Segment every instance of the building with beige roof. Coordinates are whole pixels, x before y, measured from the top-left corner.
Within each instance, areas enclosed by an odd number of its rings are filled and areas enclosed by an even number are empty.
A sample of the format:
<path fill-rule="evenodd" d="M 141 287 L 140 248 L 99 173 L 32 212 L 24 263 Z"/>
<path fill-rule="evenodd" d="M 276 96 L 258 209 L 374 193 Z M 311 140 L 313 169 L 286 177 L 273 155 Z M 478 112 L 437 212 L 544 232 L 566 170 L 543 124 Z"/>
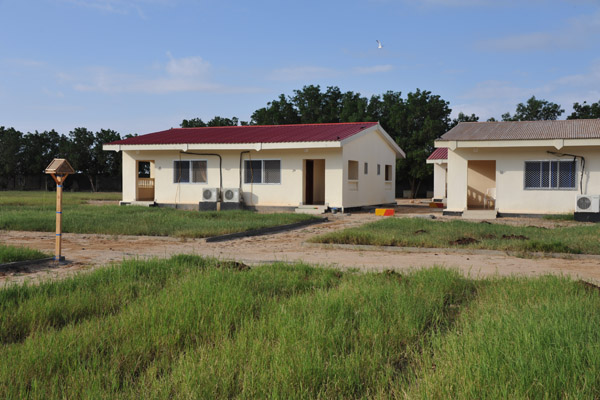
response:
<path fill-rule="evenodd" d="M 471 122 L 461 123 L 449 131 L 435 142 L 435 147 L 447 149 L 447 199 L 446 214 L 463 215 L 485 211 L 489 216 L 497 214 L 502 215 L 574 213 L 578 199 L 581 195 L 600 196 L 600 119 L 587 120 L 484 122 Z"/>

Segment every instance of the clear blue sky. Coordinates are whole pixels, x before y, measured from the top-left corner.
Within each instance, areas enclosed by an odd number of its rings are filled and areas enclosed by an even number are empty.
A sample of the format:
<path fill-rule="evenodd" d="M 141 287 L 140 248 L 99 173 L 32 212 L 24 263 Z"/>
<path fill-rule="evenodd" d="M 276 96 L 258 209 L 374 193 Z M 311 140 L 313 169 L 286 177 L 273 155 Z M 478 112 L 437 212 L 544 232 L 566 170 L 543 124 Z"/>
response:
<path fill-rule="evenodd" d="M 199 117 L 207 121 L 216 115 L 250 120 L 251 113 L 282 93 L 289 95 L 305 85 L 337 86 L 343 91 L 355 91 L 367 96 L 391 90 L 405 94 L 418 88 L 431 91 L 449 102 L 455 116 L 459 111 L 478 114 L 482 120 L 510 111 L 533 95 L 562 105 L 569 114 L 574 102 L 600 101 L 600 0 L 323 0 L 319 1 L 161 0 L 0 0 L 1 33 L 0 40 L 0 125 L 26 131 L 55 129 L 64 134 L 77 127 L 114 129 L 121 133 L 147 133 L 178 126 L 182 119 Z M 376 39 L 383 41 L 384 49 L 377 49 Z"/>

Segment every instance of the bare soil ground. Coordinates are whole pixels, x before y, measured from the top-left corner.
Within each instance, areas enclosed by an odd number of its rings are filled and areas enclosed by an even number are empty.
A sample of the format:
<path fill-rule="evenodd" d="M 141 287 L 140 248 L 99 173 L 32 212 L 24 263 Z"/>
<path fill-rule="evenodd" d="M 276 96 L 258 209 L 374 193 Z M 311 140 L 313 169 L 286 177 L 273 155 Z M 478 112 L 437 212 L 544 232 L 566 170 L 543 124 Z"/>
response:
<path fill-rule="evenodd" d="M 402 251 L 385 251 L 374 249 L 325 248 L 305 245 L 306 240 L 316 235 L 359 225 L 382 218 L 370 213 L 355 213 L 341 216 L 330 215 L 330 221 L 297 230 L 262 236 L 251 237 L 218 243 L 208 243 L 203 239 L 184 239 L 165 237 L 96 235 L 90 234 L 63 234 L 63 254 L 68 261 L 55 266 L 52 262 L 48 265 L 15 272 L 0 272 L 0 285 L 28 281 L 35 282 L 41 279 L 55 279 L 129 258 L 168 257 L 175 254 L 184 253 L 208 256 L 237 261 L 252 265 L 277 261 L 290 262 L 298 261 L 343 269 L 354 268 L 365 271 L 378 270 L 402 270 L 436 265 L 455 268 L 474 278 L 498 275 L 519 275 L 530 276 L 546 274 L 564 274 L 600 284 L 600 257 L 563 259 L 557 258 L 522 258 L 501 254 L 491 254 L 475 250 L 469 253 L 453 251 L 449 249 L 431 252 L 409 249 Z M 52 253 L 54 249 L 54 233 L 39 232 L 0 231 L 0 242 L 12 245 L 20 245 Z M 396 210 L 397 215 L 404 217 L 432 214 L 439 219 L 452 219 L 441 215 L 441 210 L 432 209 L 403 201 Z M 502 223 L 551 227 L 571 224 L 571 222 L 536 219 L 519 219 L 508 218 L 495 220 L 494 223 Z"/>

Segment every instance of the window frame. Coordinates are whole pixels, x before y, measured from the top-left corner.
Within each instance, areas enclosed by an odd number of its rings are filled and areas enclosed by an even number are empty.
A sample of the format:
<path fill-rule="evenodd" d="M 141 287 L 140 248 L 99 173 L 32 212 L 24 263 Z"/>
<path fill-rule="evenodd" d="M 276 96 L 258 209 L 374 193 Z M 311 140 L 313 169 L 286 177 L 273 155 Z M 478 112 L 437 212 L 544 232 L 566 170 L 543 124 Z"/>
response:
<path fill-rule="evenodd" d="M 208 185 L 208 159 L 187 159 L 185 160 L 173 160 L 173 184 L 183 184 L 204 185 Z M 206 181 L 203 182 L 201 181 L 198 182 L 192 181 L 193 177 L 193 162 L 204 162 L 206 166 Z M 188 175 L 189 181 L 177 181 L 175 178 L 175 174 L 177 169 L 176 164 L 180 162 L 189 162 L 188 169 Z"/>
<path fill-rule="evenodd" d="M 359 180 L 359 161 L 355 160 L 347 160 L 347 180 L 353 182 L 355 182 Z M 351 172 L 355 172 L 356 173 L 351 176 Z M 353 167 L 351 169 L 351 163 L 353 163 Z"/>
<path fill-rule="evenodd" d="M 560 160 L 552 159 L 554 160 L 545 159 L 543 160 L 525 160 L 523 164 L 523 190 L 530 191 L 534 190 L 553 191 L 574 191 L 578 190 L 578 179 L 577 179 L 579 168 L 576 160 Z M 574 186 L 570 187 L 560 187 L 560 177 L 561 169 L 560 164 L 563 163 L 574 164 L 573 179 Z M 540 186 L 536 187 L 527 186 L 527 163 L 539 163 L 540 167 Z M 548 163 L 548 178 L 549 186 L 541 186 L 543 180 L 542 176 L 543 170 L 543 163 Z M 552 171 L 551 166 L 553 162 L 557 163 L 556 181 L 557 187 L 550 186 L 552 183 Z"/>
<path fill-rule="evenodd" d="M 282 185 L 282 159 L 245 159 L 243 167 L 244 168 L 243 175 L 244 176 L 243 183 L 247 185 Z M 279 162 L 279 182 L 265 182 L 265 162 L 269 161 L 275 161 Z M 248 182 L 246 179 L 246 172 L 248 168 L 247 165 L 251 162 L 261 162 L 261 182 Z"/>
<path fill-rule="evenodd" d="M 394 174 L 393 173 L 393 168 L 392 164 L 385 164 L 385 171 L 384 178 L 385 182 L 392 182 Z M 389 167 L 389 180 L 388 178 L 387 173 Z"/>

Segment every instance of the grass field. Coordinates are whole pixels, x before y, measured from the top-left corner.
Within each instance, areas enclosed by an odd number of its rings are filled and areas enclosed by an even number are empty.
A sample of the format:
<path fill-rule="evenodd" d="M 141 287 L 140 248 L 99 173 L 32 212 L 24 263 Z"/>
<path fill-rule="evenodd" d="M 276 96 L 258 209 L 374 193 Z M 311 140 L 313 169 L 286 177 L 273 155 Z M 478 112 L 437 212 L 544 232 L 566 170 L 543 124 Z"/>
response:
<path fill-rule="evenodd" d="M 470 280 L 453 271 L 434 268 L 401 275 L 395 273 L 361 274 L 306 266 L 277 264 L 250 268 L 243 265 L 189 256 L 177 256 L 168 260 L 132 261 L 65 280 L 32 286 L 14 286 L 0 290 L 0 398 L 463 398 L 598 398 L 600 391 L 600 293 L 565 278 Z"/>
<path fill-rule="evenodd" d="M 264 214 L 247 211 L 193 212 L 164 208 L 127 207 L 112 205 L 91 205 L 86 203 L 90 200 L 113 200 L 116 194 L 88 193 L 65 193 L 63 212 L 63 233 L 90 233 L 120 235 L 135 235 L 168 236 L 200 238 L 288 224 L 313 219 L 313 216 L 300 214 L 282 213 Z M 52 192 L 0 192 L 0 229 L 9 230 L 37 231 L 52 232 L 55 228 L 55 198 Z"/>
<path fill-rule="evenodd" d="M 343 244 L 389 246 L 444 248 L 461 248 L 507 250 L 521 252 L 549 252 L 579 254 L 600 254 L 600 225 L 590 225 L 550 228 L 527 226 L 514 226 L 464 221 L 435 221 L 416 218 L 387 218 L 379 221 L 340 231 L 327 234 L 311 239 L 311 242 Z"/>
<path fill-rule="evenodd" d="M 24 247 L 20 247 L 0 244 L 0 264 L 5 263 L 21 261 L 40 259 L 49 257 L 50 256 L 40 251 Z"/>

